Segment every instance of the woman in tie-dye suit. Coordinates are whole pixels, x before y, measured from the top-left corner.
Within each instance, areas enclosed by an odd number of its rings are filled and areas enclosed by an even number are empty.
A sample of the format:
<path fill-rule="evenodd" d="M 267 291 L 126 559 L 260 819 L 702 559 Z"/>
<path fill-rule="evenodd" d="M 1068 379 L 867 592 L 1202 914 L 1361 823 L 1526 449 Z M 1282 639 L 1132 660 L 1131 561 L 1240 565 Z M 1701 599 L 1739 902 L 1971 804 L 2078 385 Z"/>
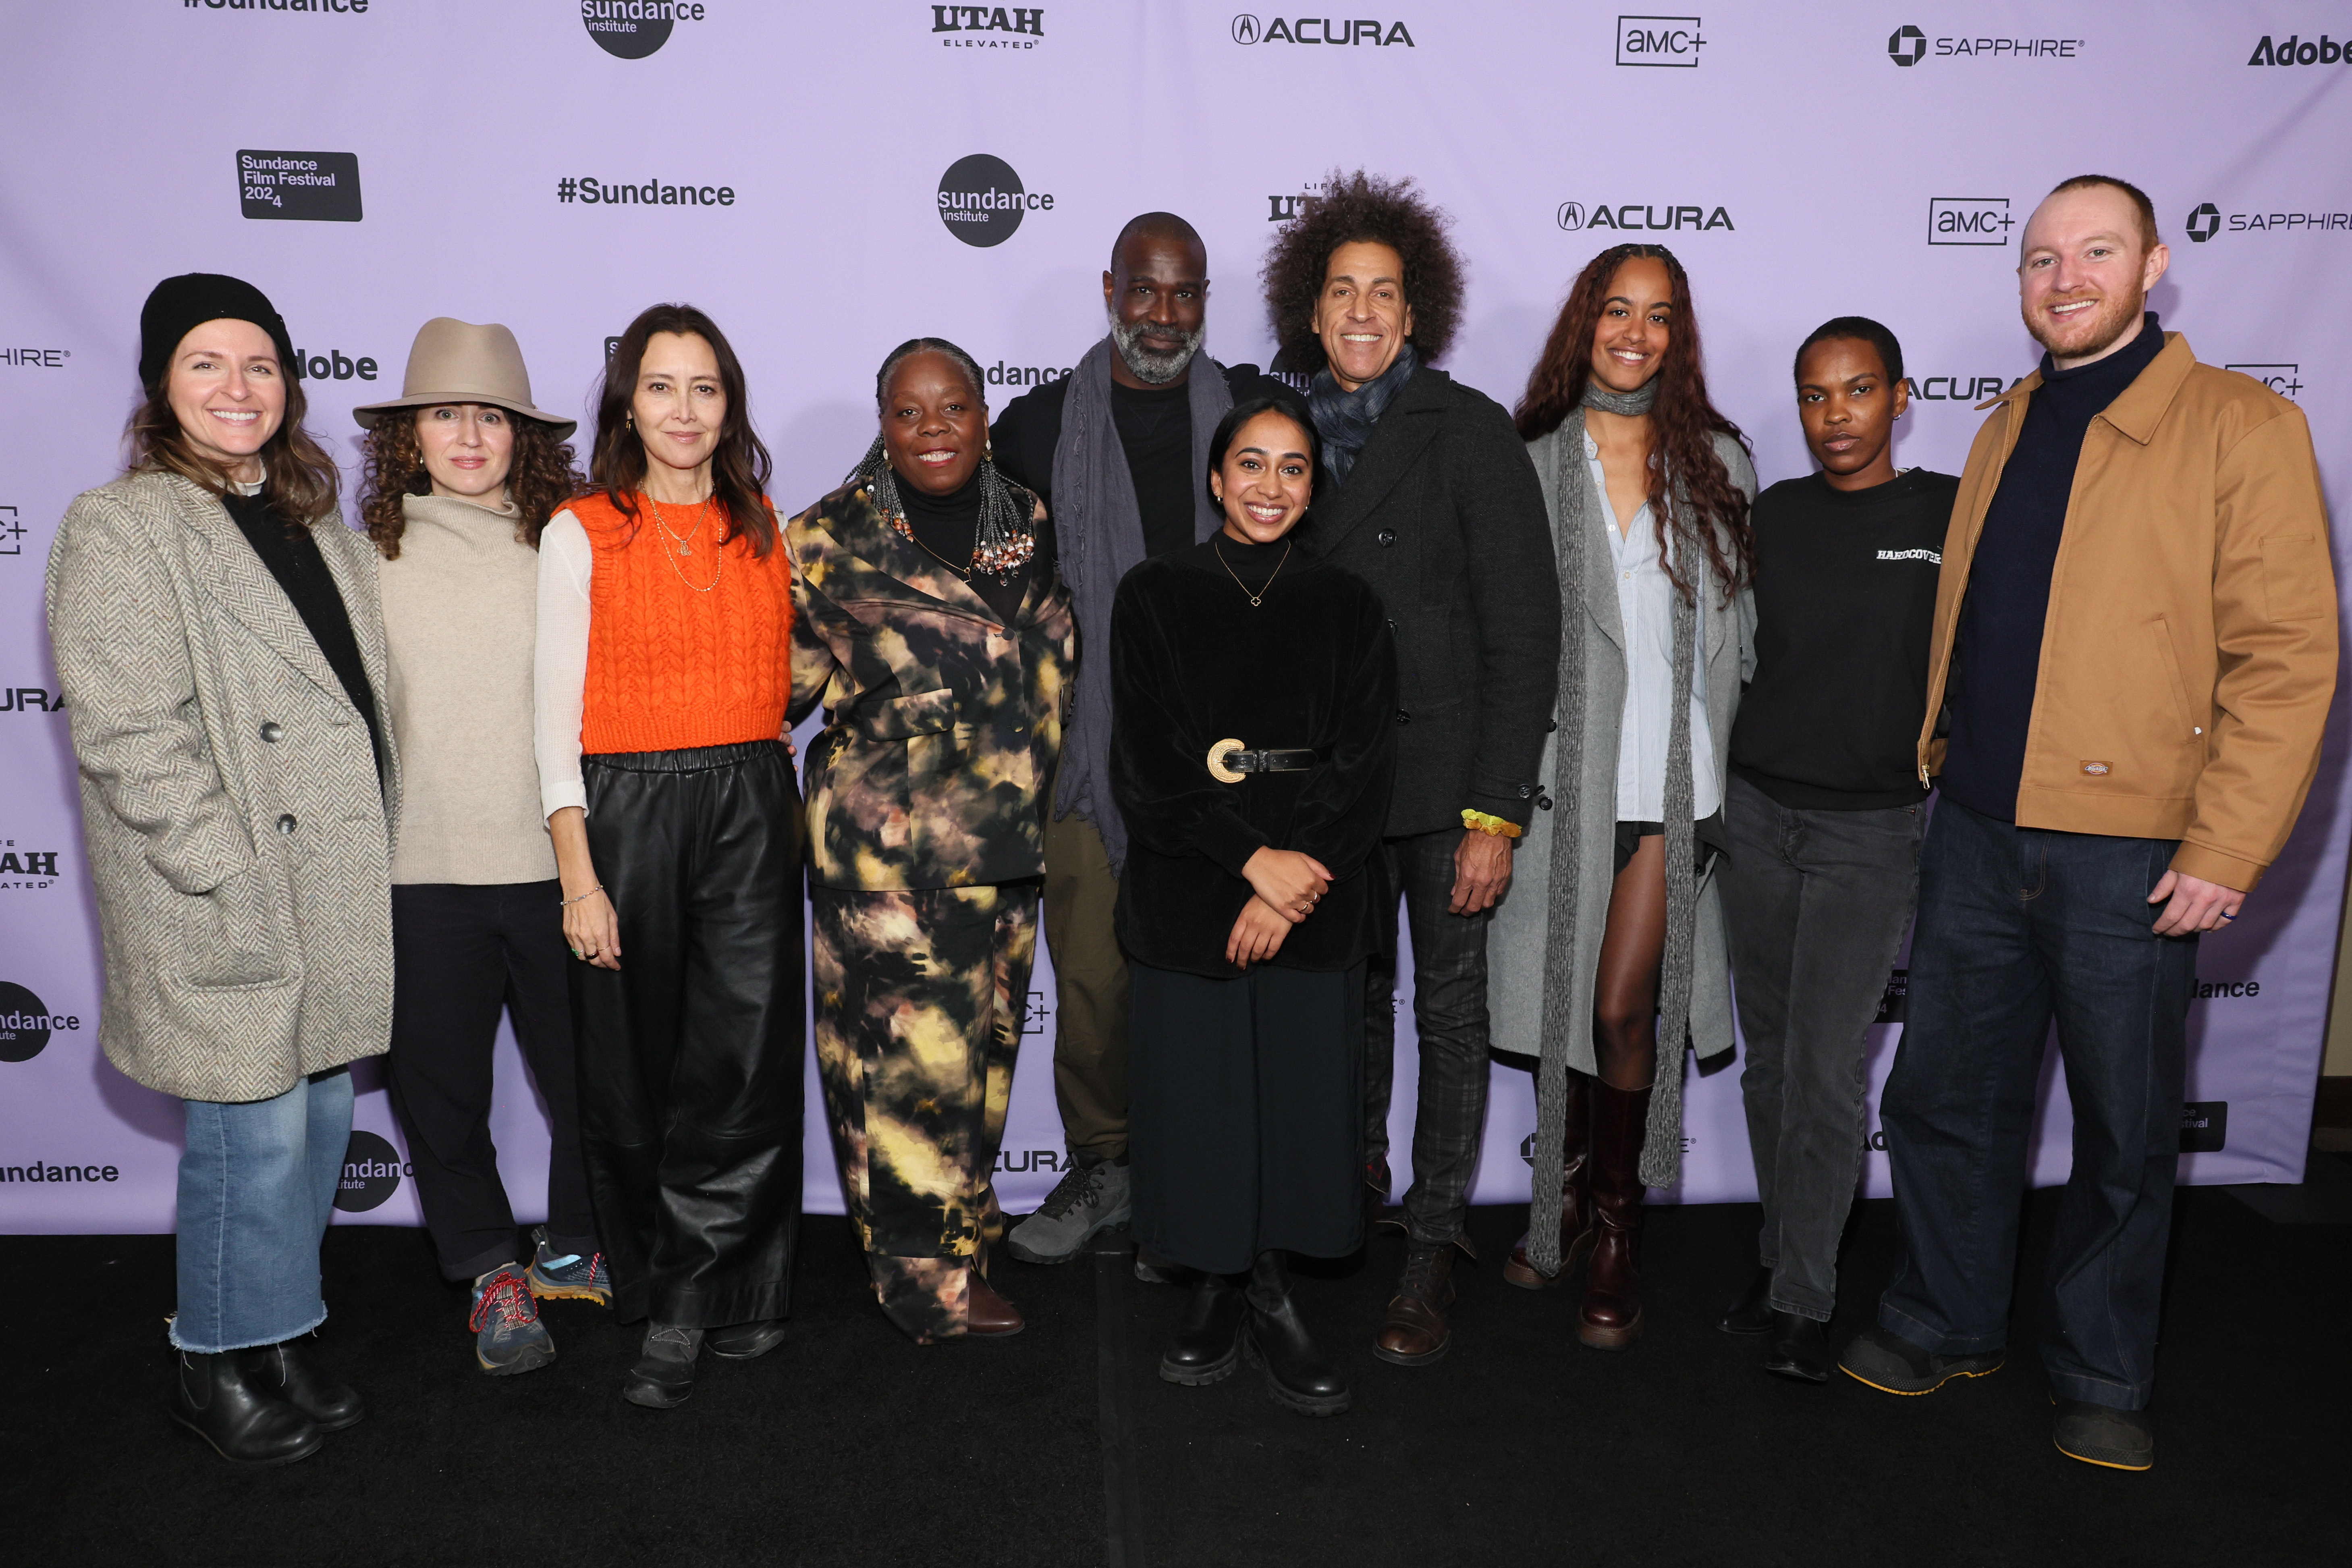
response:
<path fill-rule="evenodd" d="M 939 339 L 916 339 L 892 352 L 877 378 L 881 432 L 846 484 L 787 525 L 795 590 L 793 719 L 822 702 L 829 719 L 806 760 L 818 1063 L 848 1203 L 884 1312 L 918 1342 L 1018 1332 L 1023 1318 L 986 1280 L 988 1246 L 1003 1230 L 990 1176 L 1003 1132 L 1035 940 L 1045 811 L 1060 743 L 1064 686 L 1075 655 L 1074 620 L 1042 507 L 990 463 L 982 373 L 964 352 Z"/>

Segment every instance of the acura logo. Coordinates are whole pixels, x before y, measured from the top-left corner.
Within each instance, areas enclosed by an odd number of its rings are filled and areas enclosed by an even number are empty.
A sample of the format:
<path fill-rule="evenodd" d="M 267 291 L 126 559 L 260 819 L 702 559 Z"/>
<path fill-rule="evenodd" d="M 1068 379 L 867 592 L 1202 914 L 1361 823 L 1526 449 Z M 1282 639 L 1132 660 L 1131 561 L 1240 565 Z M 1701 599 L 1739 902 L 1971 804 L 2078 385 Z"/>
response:
<path fill-rule="evenodd" d="M 1914 25 L 1903 25 L 1889 37 L 1886 52 L 1896 66 L 1906 68 L 1916 66 L 1924 57 L 1927 48 L 1927 40 L 1922 31 Z"/>
<path fill-rule="evenodd" d="M 2208 202 L 2200 204 L 2192 210 L 2186 222 L 2186 230 L 2192 242 L 2200 244 L 2210 240 L 2220 230 L 2221 218 L 2214 204 Z"/>
<path fill-rule="evenodd" d="M 1245 46 L 1253 45 L 1258 41 L 1261 36 L 1261 27 L 1257 17 L 1253 15 L 1242 14 L 1234 16 L 1231 25 L 1231 36 L 1235 43 Z"/>
<path fill-rule="evenodd" d="M 1571 201 L 1561 204 L 1557 214 L 1558 226 L 1564 230 L 1574 231 L 1581 228 L 1585 221 L 1585 211 L 1581 205 Z"/>

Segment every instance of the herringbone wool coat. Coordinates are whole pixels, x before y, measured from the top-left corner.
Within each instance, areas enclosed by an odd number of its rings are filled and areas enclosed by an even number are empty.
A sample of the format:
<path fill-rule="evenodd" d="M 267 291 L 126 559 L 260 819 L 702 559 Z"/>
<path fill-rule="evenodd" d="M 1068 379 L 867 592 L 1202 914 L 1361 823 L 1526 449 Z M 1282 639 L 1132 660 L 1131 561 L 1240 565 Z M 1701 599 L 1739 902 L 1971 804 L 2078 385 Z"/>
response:
<path fill-rule="evenodd" d="M 79 770 L 86 839 L 101 930 L 106 977 L 99 1037 L 109 1058 L 134 1081 L 184 1099 L 236 1103 L 275 1097 L 307 1075 L 386 1050 L 394 990 L 388 864 L 399 795 L 396 757 L 386 755 L 380 779 L 368 729 L 286 595 L 216 499 L 181 477 L 141 472 L 81 494 L 64 517 L 49 558 L 46 610 Z M 313 535 L 342 599 L 376 699 L 378 729 L 391 747 L 387 667 L 373 547 L 331 514 L 317 521 Z"/>

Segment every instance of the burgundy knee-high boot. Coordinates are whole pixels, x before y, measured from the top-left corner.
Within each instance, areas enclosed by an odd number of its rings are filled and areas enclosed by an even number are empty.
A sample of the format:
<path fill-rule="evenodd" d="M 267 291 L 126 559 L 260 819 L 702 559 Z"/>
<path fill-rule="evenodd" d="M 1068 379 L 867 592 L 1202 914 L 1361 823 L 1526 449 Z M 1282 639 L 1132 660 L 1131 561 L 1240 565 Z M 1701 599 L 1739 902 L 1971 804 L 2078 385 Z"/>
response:
<path fill-rule="evenodd" d="M 1578 1324 L 1578 1338 L 1589 1347 L 1612 1350 L 1627 1348 L 1640 1335 L 1642 1318 L 1639 1291 L 1639 1255 L 1645 1189 L 1638 1170 L 1653 1089 L 1621 1090 L 1598 1079 L 1591 1083 L 1592 1127 L 1591 1193 L 1596 1231 Z"/>

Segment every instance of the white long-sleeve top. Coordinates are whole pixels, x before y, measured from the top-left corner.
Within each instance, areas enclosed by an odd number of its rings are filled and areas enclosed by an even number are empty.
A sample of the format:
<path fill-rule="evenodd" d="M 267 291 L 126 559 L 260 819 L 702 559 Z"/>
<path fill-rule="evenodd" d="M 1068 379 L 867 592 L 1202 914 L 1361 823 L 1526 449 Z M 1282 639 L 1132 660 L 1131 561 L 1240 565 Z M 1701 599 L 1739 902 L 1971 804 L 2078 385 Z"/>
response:
<path fill-rule="evenodd" d="M 542 532 L 539 553 L 534 679 L 534 742 L 543 814 L 548 816 L 567 806 L 587 807 L 581 758 L 585 679 L 589 652 L 593 552 L 583 524 L 569 509 L 556 512 Z"/>
<path fill-rule="evenodd" d="M 1646 501 L 1627 526 L 1621 528 L 1609 499 L 1598 444 L 1587 434 L 1586 450 L 1597 503 L 1608 526 L 1627 664 L 1626 699 L 1620 731 L 1616 815 L 1618 821 L 1663 822 L 1669 727 L 1678 706 L 1686 710 L 1690 727 L 1694 821 L 1710 817 L 1722 805 L 1721 781 L 1717 776 L 1707 713 L 1704 649 L 1694 653 L 1691 692 L 1677 705 L 1673 689 L 1675 586 L 1661 558 L 1652 508 Z"/>

